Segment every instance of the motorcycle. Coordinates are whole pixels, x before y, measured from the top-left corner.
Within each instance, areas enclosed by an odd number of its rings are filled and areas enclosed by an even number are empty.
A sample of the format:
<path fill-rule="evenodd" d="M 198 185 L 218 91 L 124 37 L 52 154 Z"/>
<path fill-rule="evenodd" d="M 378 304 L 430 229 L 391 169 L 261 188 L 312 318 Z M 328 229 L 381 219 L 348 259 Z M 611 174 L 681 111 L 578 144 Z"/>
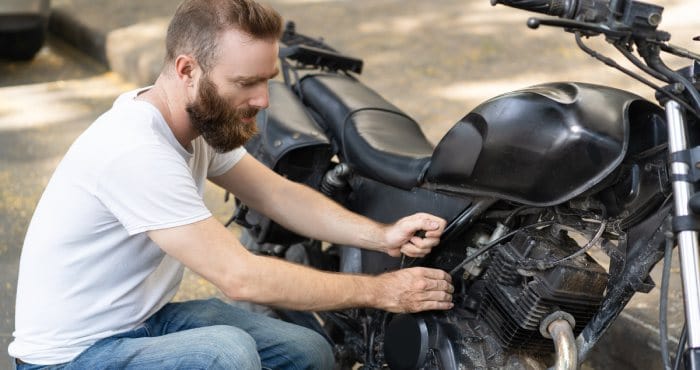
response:
<path fill-rule="evenodd" d="M 528 27 L 554 26 L 574 34 L 577 45 L 586 53 L 655 89 L 657 104 L 621 89 L 581 82 L 546 83 L 503 94 L 483 102 L 456 123 L 435 146 L 427 140 L 416 121 L 360 81 L 363 60 L 340 53 L 320 39 L 304 36 L 289 22 L 281 40 L 280 59 L 284 82 L 270 82 L 270 107 L 258 114 L 259 135 L 245 145 L 249 153 L 279 174 L 316 189 L 350 210 L 387 224 L 414 212 L 427 212 L 449 220 L 440 243 L 426 258 L 397 258 L 347 245 L 333 245 L 299 236 L 238 201 L 231 221 L 245 227 L 241 242 L 255 252 L 311 265 L 318 269 L 350 273 L 377 274 L 414 265 L 447 270 L 453 278 L 455 307 L 449 311 L 397 314 L 362 308 L 333 312 L 297 312 L 273 309 L 280 318 L 318 330 L 334 347 L 338 368 L 390 369 L 577 368 L 636 292 L 649 292 L 655 285 L 648 273 L 663 258 L 665 290 L 672 247 L 679 245 L 686 321 L 674 366 L 700 370 L 700 259 L 698 253 L 700 198 L 693 186 L 700 178 L 700 138 L 696 135 L 700 109 L 700 55 L 667 43 L 671 35 L 658 29 L 663 7 L 631 0 L 492 0 L 493 5 L 499 4 L 554 16 L 528 19 Z M 591 49 L 583 40 L 601 35 L 639 70 L 631 70 Z M 663 64 L 662 52 L 688 59 L 691 65 L 675 71 Z M 664 366 L 671 368 L 663 317 L 660 342 Z M 606 269 L 590 254 L 596 245 L 610 258 Z M 661 87 L 643 74 L 661 82 Z"/>

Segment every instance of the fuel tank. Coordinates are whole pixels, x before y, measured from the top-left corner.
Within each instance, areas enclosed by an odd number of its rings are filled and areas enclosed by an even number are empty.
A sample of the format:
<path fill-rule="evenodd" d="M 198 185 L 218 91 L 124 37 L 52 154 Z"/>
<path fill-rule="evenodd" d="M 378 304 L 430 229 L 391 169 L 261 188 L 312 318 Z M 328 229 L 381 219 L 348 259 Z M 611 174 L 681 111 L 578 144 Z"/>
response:
<path fill-rule="evenodd" d="M 631 129 L 640 130 L 645 128 L 643 121 L 658 115 L 661 109 L 652 103 L 634 94 L 614 88 L 582 83 L 565 82 L 543 84 L 497 96 L 481 104 L 456 124 L 443 138 L 436 147 L 424 176 L 424 187 L 452 192 L 491 196 L 536 206 L 549 206 L 569 200 L 590 189 L 613 172 L 623 160 L 628 150 Z"/>

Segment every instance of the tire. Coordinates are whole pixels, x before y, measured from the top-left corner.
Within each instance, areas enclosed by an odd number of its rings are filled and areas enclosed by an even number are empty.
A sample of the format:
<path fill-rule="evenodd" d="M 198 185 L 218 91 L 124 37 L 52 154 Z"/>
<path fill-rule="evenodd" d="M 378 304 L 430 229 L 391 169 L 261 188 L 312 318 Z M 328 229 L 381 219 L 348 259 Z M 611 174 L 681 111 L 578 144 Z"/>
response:
<path fill-rule="evenodd" d="M 44 44 L 46 36 L 46 22 L 45 18 L 39 15 L 0 15 L 0 58 L 18 61 L 25 61 L 33 59 L 36 54 Z"/>

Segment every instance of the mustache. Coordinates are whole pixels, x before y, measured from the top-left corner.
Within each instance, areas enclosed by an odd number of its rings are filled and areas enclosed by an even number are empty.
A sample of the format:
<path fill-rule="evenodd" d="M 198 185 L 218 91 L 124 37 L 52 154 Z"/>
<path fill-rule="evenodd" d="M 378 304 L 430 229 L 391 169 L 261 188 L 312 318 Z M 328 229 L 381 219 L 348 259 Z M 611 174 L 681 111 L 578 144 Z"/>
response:
<path fill-rule="evenodd" d="M 247 106 L 240 108 L 234 108 L 225 100 L 220 98 L 216 91 L 216 89 L 212 82 L 208 80 L 203 80 L 200 92 L 200 102 L 199 106 L 196 102 L 191 103 L 186 106 L 186 111 L 194 118 L 198 121 L 210 123 L 232 122 L 244 118 L 249 119 L 255 117 L 262 108 L 251 106 Z"/>
<path fill-rule="evenodd" d="M 261 108 L 251 107 L 247 107 L 241 108 L 236 111 L 238 117 L 248 119 L 255 117 L 259 112 Z"/>

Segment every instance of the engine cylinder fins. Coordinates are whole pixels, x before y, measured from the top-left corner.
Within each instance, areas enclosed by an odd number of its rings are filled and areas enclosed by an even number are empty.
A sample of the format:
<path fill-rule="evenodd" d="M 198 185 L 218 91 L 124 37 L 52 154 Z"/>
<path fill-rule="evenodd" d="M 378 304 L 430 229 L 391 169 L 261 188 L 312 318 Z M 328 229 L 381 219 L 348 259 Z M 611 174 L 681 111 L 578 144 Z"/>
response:
<path fill-rule="evenodd" d="M 526 258 L 558 258 L 570 254 L 576 250 L 577 244 L 566 235 L 556 234 L 543 230 L 531 230 L 517 234 L 511 241 L 499 247 L 492 260 L 492 265 L 487 275 L 478 314 L 489 326 L 502 346 L 508 349 L 519 349 L 541 353 L 550 353 L 554 350 L 551 340 L 543 337 L 539 332 L 540 323 L 550 314 L 557 311 L 564 311 L 571 314 L 576 324 L 573 329 L 575 334 L 580 333 L 597 311 L 602 300 L 608 277 L 604 269 L 588 256 L 584 255 L 543 271 L 537 270 L 523 271 L 516 279 L 513 275 L 513 271 L 518 271 L 516 262 Z"/>
<path fill-rule="evenodd" d="M 494 257 L 494 262 L 489 270 L 489 275 L 500 284 L 511 286 L 518 284 L 523 278 L 518 272 L 516 261 L 509 255 L 502 253 L 497 253 Z"/>

